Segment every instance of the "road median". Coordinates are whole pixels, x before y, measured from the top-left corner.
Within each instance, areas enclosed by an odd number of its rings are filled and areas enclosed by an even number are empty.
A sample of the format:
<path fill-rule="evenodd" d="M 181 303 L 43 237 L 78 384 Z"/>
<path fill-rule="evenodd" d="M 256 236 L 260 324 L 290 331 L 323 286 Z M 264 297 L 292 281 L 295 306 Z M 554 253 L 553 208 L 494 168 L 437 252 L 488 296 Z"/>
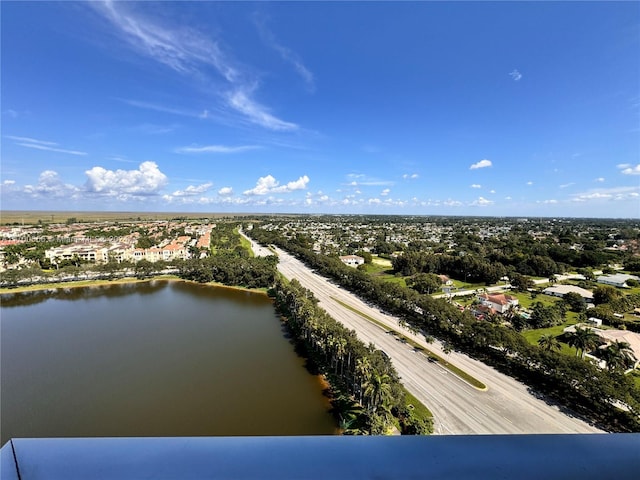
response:
<path fill-rule="evenodd" d="M 375 324 L 387 332 L 391 332 L 397 337 L 404 341 L 418 351 L 428 357 L 431 361 L 435 361 L 467 383 L 478 390 L 483 391 L 489 390 L 486 385 L 458 367 L 452 364 L 426 347 L 416 342 L 402 333 L 392 328 L 367 314 L 340 300 L 335 297 L 331 296 L 331 299 L 345 308 L 362 317 L 370 322 Z"/>

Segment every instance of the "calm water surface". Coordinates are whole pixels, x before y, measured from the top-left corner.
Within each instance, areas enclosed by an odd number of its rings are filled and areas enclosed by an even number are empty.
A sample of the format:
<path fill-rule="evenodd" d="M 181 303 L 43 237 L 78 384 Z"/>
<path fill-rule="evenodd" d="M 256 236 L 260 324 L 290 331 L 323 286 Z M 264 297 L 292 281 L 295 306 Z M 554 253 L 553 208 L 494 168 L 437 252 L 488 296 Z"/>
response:
<path fill-rule="evenodd" d="M 330 434 L 336 430 L 319 379 L 309 374 L 285 337 L 270 299 L 258 294 L 181 282 L 155 282 L 55 290 L 3 296 L 0 321 L 1 350 L 0 369 L 1 443 L 13 437 L 253 435 L 285 435 Z"/>

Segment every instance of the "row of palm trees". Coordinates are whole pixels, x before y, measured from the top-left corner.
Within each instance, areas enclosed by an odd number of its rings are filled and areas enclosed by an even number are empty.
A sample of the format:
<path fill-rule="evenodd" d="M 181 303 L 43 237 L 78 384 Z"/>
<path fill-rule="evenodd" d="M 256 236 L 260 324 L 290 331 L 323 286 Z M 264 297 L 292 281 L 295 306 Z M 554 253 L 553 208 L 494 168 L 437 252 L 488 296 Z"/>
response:
<path fill-rule="evenodd" d="M 622 372 L 634 364 L 636 360 L 630 345 L 628 342 L 615 340 L 601 350 L 601 357 L 606 363 L 607 369 L 611 372 Z M 576 355 L 584 359 L 586 353 L 594 350 L 603 342 L 593 329 L 576 326 L 575 331 L 566 333 L 567 344 L 576 349 Z M 538 344 L 544 351 L 559 351 L 561 348 L 561 344 L 557 337 L 551 334 L 546 334 L 539 337 Z"/>
<path fill-rule="evenodd" d="M 371 344 L 367 346 L 357 338 L 355 332 L 346 328 L 336 321 L 317 305 L 317 299 L 295 279 L 288 283 L 281 279 L 277 279 L 273 290 L 277 308 L 284 315 L 290 331 L 305 348 L 307 354 L 320 370 L 328 376 L 332 387 L 343 395 L 340 401 L 339 413 L 342 427 L 350 433 L 385 433 L 393 424 L 392 411 L 403 405 L 404 395 L 397 373 L 387 357 Z"/>

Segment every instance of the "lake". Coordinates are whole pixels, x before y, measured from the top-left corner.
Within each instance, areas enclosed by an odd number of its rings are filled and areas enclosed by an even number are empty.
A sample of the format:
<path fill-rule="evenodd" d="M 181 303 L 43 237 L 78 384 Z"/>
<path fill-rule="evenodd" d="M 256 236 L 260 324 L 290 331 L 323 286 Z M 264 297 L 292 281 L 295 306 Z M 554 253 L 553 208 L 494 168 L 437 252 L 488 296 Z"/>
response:
<path fill-rule="evenodd" d="M 1 357 L 1 444 L 13 437 L 160 436 L 240 435 L 293 435 L 332 434 L 336 429 L 320 379 L 308 373 L 286 336 L 272 303 L 265 295 L 178 281 L 154 281 L 94 287 L 62 289 L 4 295 L 0 311 Z"/>

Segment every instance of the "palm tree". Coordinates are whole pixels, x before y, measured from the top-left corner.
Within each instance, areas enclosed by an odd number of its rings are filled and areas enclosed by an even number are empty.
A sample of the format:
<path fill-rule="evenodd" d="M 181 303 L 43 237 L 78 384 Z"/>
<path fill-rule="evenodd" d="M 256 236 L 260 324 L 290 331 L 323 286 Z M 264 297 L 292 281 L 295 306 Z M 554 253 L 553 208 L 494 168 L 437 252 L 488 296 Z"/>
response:
<path fill-rule="evenodd" d="M 356 359 L 356 370 L 357 378 L 359 378 L 359 383 L 358 387 L 360 394 L 360 404 L 363 404 L 363 396 L 364 390 L 363 385 L 367 383 L 371 372 L 371 366 L 368 357 L 361 357 Z"/>
<path fill-rule="evenodd" d="M 636 359 L 628 342 L 620 341 L 615 341 L 603 349 L 602 355 L 607 365 L 607 369 L 611 372 L 616 371 L 623 371 L 627 369 L 629 365 L 635 363 Z"/>
<path fill-rule="evenodd" d="M 548 352 L 554 350 L 560 350 L 561 346 L 560 343 L 554 335 L 550 334 L 543 334 L 538 340 L 538 345 L 544 350 Z"/>
<path fill-rule="evenodd" d="M 374 371 L 370 376 L 364 387 L 364 394 L 368 401 L 368 406 L 370 410 L 374 412 L 378 409 L 386 410 L 391 399 L 392 393 L 390 382 L 391 378 L 388 374 Z"/>
<path fill-rule="evenodd" d="M 575 332 L 570 334 L 567 343 L 571 346 L 576 348 L 576 357 L 581 353 L 581 358 L 584 358 L 585 354 L 598 346 L 599 342 L 599 336 L 590 328 L 575 327 Z"/>

